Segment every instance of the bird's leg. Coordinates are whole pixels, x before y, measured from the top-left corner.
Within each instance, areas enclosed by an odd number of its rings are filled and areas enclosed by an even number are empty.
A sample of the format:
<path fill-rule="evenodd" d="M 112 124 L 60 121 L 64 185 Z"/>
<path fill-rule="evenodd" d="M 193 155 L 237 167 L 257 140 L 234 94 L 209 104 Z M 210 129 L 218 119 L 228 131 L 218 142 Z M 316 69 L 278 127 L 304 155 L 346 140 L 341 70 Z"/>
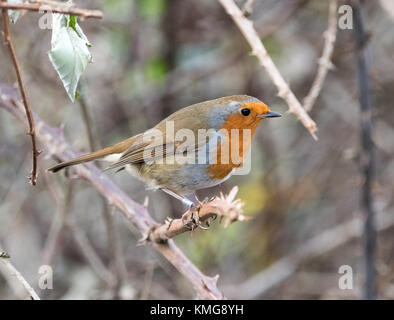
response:
<path fill-rule="evenodd" d="M 205 222 L 206 226 L 204 226 L 200 223 L 200 219 L 199 210 L 202 205 L 207 202 L 207 198 L 202 201 L 199 200 L 195 191 L 192 193 L 185 196 L 194 203 L 196 208 L 195 213 L 197 219 L 196 220 L 197 226 L 202 229 L 205 230 L 209 229 L 210 225 L 209 220 L 208 218 Z"/>
<path fill-rule="evenodd" d="M 196 196 L 197 204 L 183 195 L 180 194 L 170 189 L 166 188 L 161 188 L 161 190 L 181 201 L 188 209 L 186 213 L 182 216 L 182 222 L 183 220 L 185 226 L 190 229 L 194 230 L 196 226 L 204 230 L 208 229 L 209 228 L 203 226 L 200 222 L 199 213 L 199 209 L 200 203 Z M 189 214 L 191 214 L 191 218 L 189 218 Z M 190 222 L 185 222 L 185 221 L 189 221 Z"/>
<path fill-rule="evenodd" d="M 189 210 L 194 207 L 196 207 L 195 203 L 184 196 L 170 189 L 166 188 L 161 188 L 161 190 L 165 192 L 175 198 L 181 201 Z"/>

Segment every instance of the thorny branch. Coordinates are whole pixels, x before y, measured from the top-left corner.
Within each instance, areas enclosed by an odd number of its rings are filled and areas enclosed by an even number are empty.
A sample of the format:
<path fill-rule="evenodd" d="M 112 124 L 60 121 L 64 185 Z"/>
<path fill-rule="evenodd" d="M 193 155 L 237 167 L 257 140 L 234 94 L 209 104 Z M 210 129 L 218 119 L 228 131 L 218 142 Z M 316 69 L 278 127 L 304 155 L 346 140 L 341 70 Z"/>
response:
<path fill-rule="evenodd" d="M 209 201 L 203 201 L 197 209 L 197 212 L 190 210 L 180 219 L 176 219 L 174 220 L 170 219 L 164 224 L 158 227 L 155 227 L 149 234 L 146 240 L 157 242 L 164 242 L 180 234 L 188 231 L 194 227 L 198 223 L 206 222 L 209 227 L 209 219 L 218 216 L 225 221 L 225 227 L 235 221 L 244 221 L 248 219 L 242 213 L 242 209 L 243 203 L 239 200 L 234 200 L 239 189 L 235 186 L 230 192 L 228 196 L 221 195 Z"/>
<path fill-rule="evenodd" d="M 53 13 L 66 14 L 80 17 L 83 19 L 87 18 L 91 18 L 102 19 L 104 14 L 99 10 L 91 10 L 79 8 L 75 7 L 75 5 L 68 3 L 63 3 L 55 1 L 45 0 L 30 0 L 25 3 L 17 4 L 19 3 L 8 3 L 3 0 L 4 2 L 0 4 L 0 8 L 7 9 L 18 10 L 37 11 L 49 11 Z"/>
<path fill-rule="evenodd" d="M 31 138 L 32 148 L 32 170 L 29 176 L 29 179 L 32 185 L 36 185 L 37 175 L 37 158 L 40 153 L 37 149 L 35 126 L 33 117 L 25 86 L 23 80 L 21 69 L 17 58 L 15 49 L 13 44 L 12 37 L 10 29 L 8 10 L 3 8 L 2 10 L 3 36 L 6 44 L 9 50 L 13 63 L 16 74 L 20 92 L 21 94 L 23 104 L 28 121 L 29 129 L 29 134 Z M 1 0 L 0 5 L 5 3 L 6 0 Z"/>
<path fill-rule="evenodd" d="M 270 57 L 259 36 L 253 25 L 252 21 L 246 18 L 242 12 L 233 0 L 218 0 L 222 5 L 238 27 L 245 38 L 248 42 L 252 49 L 252 55 L 256 56 L 260 63 L 265 69 L 278 90 L 278 95 L 286 101 L 289 107 L 289 112 L 295 114 L 302 123 L 309 131 L 313 138 L 317 140 L 316 132 L 317 128 L 316 124 L 310 117 L 289 87 L 289 86 L 283 78 L 276 66 Z"/>
<path fill-rule="evenodd" d="M 75 167 L 76 174 L 80 177 L 90 182 L 107 200 L 112 205 L 118 208 L 129 221 L 146 237 L 149 235 L 149 243 L 167 259 L 182 274 L 192 283 L 196 292 L 198 297 L 202 299 L 221 299 L 225 298 L 223 294 L 217 287 L 218 276 L 213 277 L 209 277 L 205 275 L 179 250 L 171 239 L 163 242 L 163 234 L 168 238 L 170 237 L 166 226 L 158 226 L 149 213 L 144 205 L 135 202 L 131 199 L 121 190 L 93 164 L 87 164 Z M 55 155 L 60 159 L 64 161 L 81 155 L 75 150 L 66 142 L 61 129 L 51 127 L 44 122 L 36 115 L 33 115 L 37 124 L 37 135 L 50 153 Z M 223 216 L 228 223 L 238 220 L 246 220 L 241 211 L 242 203 L 238 200 L 234 200 L 237 188 L 233 190 L 227 197 L 222 196 L 200 206 L 200 215 L 207 218 L 215 214 Z M 0 105 L 20 120 L 25 121 L 21 108 L 21 104 L 16 98 L 15 91 L 9 87 L 0 85 Z M 186 228 L 177 227 L 179 221 L 175 220 L 174 226 L 169 228 L 172 236 L 190 230 Z M 157 230 L 163 230 L 163 233 Z M 156 241 L 160 239 L 160 243 Z"/>
<path fill-rule="evenodd" d="M 309 92 L 305 98 L 303 106 L 306 111 L 309 112 L 311 111 L 316 100 L 319 95 L 324 83 L 328 71 L 334 67 L 331 61 L 331 58 L 336 40 L 337 24 L 337 20 L 338 0 L 329 0 L 329 8 L 328 29 L 324 33 L 325 42 L 323 52 L 321 57 L 319 60 L 319 65 L 317 73 Z"/>

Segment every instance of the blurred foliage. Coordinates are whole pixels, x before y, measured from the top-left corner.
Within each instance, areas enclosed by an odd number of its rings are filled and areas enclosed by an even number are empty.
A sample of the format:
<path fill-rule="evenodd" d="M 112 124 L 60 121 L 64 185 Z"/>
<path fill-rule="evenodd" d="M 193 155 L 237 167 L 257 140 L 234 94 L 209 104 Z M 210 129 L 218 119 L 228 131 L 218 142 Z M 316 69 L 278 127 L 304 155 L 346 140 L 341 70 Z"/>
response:
<path fill-rule="evenodd" d="M 167 0 L 139 0 L 138 2 L 138 6 L 141 13 L 144 18 L 151 19 L 157 19 L 161 17 L 165 12 L 165 10 L 167 6 Z"/>
<path fill-rule="evenodd" d="M 175 241 L 183 251 L 206 275 L 220 275 L 219 287 L 236 290 L 238 285 L 281 258 L 289 256 L 315 236 L 359 216 L 359 190 L 362 179 L 358 167 L 359 133 L 359 114 L 355 75 L 352 30 L 339 30 L 333 58 L 336 69 L 330 72 L 311 115 L 318 125 L 319 141 L 315 142 L 294 116 L 286 113 L 287 107 L 266 74 L 250 51 L 242 35 L 216 0 L 87 0 L 75 2 L 80 6 L 104 11 L 104 20 L 80 20 L 80 25 L 93 45 L 90 49 L 94 59 L 83 75 L 86 91 L 83 95 L 102 146 L 107 146 L 150 128 L 166 116 L 182 107 L 205 100 L 233 94 L 250 94 L 264 101 L 274 110 L 286 115 L 279 120 L 265 122 L 258 128 L 253 144 L 253 163 L 250 175 L 233 177 L 221 186 L 198 192 L 201 199 L 231 190 L 234 185 L 240 186 L 239 196 L 245 203 L 245 214 L 252 217 L 251 221 L 231 225 L 226 229 L 216 220 L 208 231 L 199 230 L 177 237 Z M 74 180 L 72 198 L 65 207 L 63 200 L 68 180 L 64 175 L 48 175 L 44 170 L 55 162 L 46 149 L 40 159 L 40 173 L 37 187 L 31 188 L 25 179 L 30 169 L 30 146 L 23 127 L 4 111 L 0 111 L 0 247 L 10 253 L 15 264 L 31 284 L 36 284 L 38 266 L 42 265 L 49 232 L 63 211 L 66 221 L 74 221 L 106 268 L 119 279 L 119 285 L 109 285 L 87 258 L 78 242 L 75 229 L 67 225 L 61 231 L 50 263 L 54 270 L 54 290 L 38 293 L 48 299 L 68 298 L 138 298 L 149 285 L 148 298 L 193 298 L 192 286 L 148 246 L 136 246 L 140 235 L 116 213 L 112 218 L 121 256 L 115 259 L 115 250 L 109 248 L 107 226 L 103 217 L 103 203 L 99 195 L 84 181 Z M 251 17 L 271 56 L 301 102 L 315 76 L 324 41 L 323 33 L 327 26 L 327 2 L 318 0 L 256 0 Z M 12 26 L 18 57 L 21 61 L 32 107 L 50 126 L 64 126 L 66 138 L 77 148 L 87 152 L 89 146 L 79 101 L 72 105 L 47 57 L 51 31 L 38 29 L 38 13 L 27 13 Z M 371 37 L 372 76 L 376 109 L 375 142 L 377 147 L 375 199 L 377 211 L 393 213 L 394 137 L 392 110 L 394 77 L 393 17 L 374 0 L 366 3 Z M 290 277 L 258 298 L 351 298 L 359 298 L 363 283 L 362 240 L 356 239 L 318 257 L 304 261 Z M 119 173 L 106 173 L 131 197 L 142 204 L 148 195 L 150 213 L 160 223 L 168 216 L 180 217 L 183 207 L 164 193 L 147 191 L 143 184 L 123 171 Z M 393 299 L 394 260 L 392 227 L 380 233 L 377 259 L 380 298 Z M 344 264 L 351 265 L 357 278 L 354 291 L 346 292 L 338 289 L 338 267 Z M 7 52 L 3 45 L 0 50 L 0 83 L 12 84 L 15 80 Z M 0 276 L 0 299 L 14 298 L 14 294 Z M 126 272 L 120 274 L 114 261 L 119 258 Z M 153 276 L 148 275 L 153 265 Z"/>

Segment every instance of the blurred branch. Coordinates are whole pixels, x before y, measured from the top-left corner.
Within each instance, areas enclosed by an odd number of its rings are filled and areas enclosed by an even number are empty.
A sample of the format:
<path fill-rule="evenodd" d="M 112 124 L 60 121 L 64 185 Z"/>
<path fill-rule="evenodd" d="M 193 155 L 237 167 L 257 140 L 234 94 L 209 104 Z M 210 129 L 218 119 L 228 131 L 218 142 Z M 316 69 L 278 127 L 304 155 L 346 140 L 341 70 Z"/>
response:
<path fill-rule="evenodd" d="M 72 201 L 73 189 L 73 185 L 72 181 L 67 183 L 66 188 L 65 196 L 57 203 L 57 209 L 52 221 L 46 241 L 42 252 L 42 265 L 51 265 L 56 252 L 57 245 L 61 234 L 64 229 L 66 218 L 68 212 Z M 44 179 L 47 181 L 47 185 L 48 189 L 52 187 L 48 184 L 48 179 Z"/>
<path fill-rule="evenodd" d="M 9 282 L 11 287 L 16 290 L 15 285 L 12 284 L 15 279 L 19 282 L 18 283 L 22 285 L 23 287 L 27 292 L 32 300 L 40 300 L 39 296 L 38 296 L 34 290 L 30 285 L 20 273 L 13 265 L 10 261 L 10 259 L 9 255 L 5 252 L 1 251 L 0 254 L 0 271 L 8 282 Z"/>
<path fill-rule="evenodd" d="M 170 219 L 164 224 L 158 227 L 155 227 L 148 235 L 147 240 L 155 242 L 164 242 L 180 234 L 194 229 L 194 226 L 200 225 L 200 222 L 206 222 L 209 227 L 209 218 L 218 216 L 222 219 L 225 218 L 225 227 L 229 224 L 235 221 L 244 221 L 248 218 L 242 215 L 242 208 L 243 204 L 239 199 L 235 200 L 235 197 L 238 191 L 238 187 L 234 187 L 230 192 L 228 196 L 221 195 L 209 201 L 203 202 L 197 208 L 197 212 L 190 210 L 182 216 L 182 218 L 174 220 Z"/>
<path fill-rule="evenodd" d="M 309 112 L 311 111 L 316 100 L 319 95 L 324 83 L 328 70 L 332 69 L 333 67 L 331 60 L 332 55 L 336 39 L 337 25 L 337 16 L 338 4 L 337 0 L 329 0 L 329 6 L 328 29 L 324 32 L 323 36 L 325 40 L 323 52 L 321 57 L 319 60 L 319 65 L 317 73 L 309 92 L 307 96 L 305 97 L 303 106 L 306 111 Z"/>
<path fill-rule="evenodd" d="M 376 299 L 376 272 L 375 268 L 376 234 L 374 218 L 372 187 L 374 172 L 374 148 L 372 138 L 372 132 L 373 120 L 371 98 L 371 92 L 369 70 L 369 65 L 367 45 L 367 35 L 365 29 L 364 21 L 363 2 L 356 0 L 352 2 L 354 12 L 354 22 L 355 52 L 357 67 L 358 86 L 360 110 L 361 142 L 360 160 L 363 177 L 361 204 L 362 209 L 365 215 L 364 236 L 364 246 L 365 260 L 366 276 L 365 299 Z"/>
<path fill-rule="evenodd" d="M 74 5 L 67 2 L 62 2 L 43 0 L 28 0 L 30 1 L 21 4 L 15 3 L 8 3 L 6 2 L 0 3 L 0 8 L 7 9 L 18 10 L 37 11 L 49 11 L 52 13 L 68 14 L 69 15 L 78 16 L 83 19 L 87 18 L 91 18 L 102 19 L 104 14 L 99 10 L 93 10 L 78 8 Z"/>
<path fill-rule="evenodd" d="M 242 11 L 245 16 L 250 16 L 248 15 L 252 14 L 253 10 L 254 0 L 246 0 L 244 5 L 242 9 Z"/>
<path fill-rule="evenodd" d="M 70 216 L 67 220 L 67 225 L 70 229 L 74 238 L 82 254 L 93 269 L 100 278 L 110 287 L 114 286 L 115 281 L 114 277 L 110 271 L 105 265 L 91 244 L 88 238 L 85 233 L 78 225 L 75 221 L 74 217 Z"/>
<path fill-rule="evenodd" d="M 155 264 L 153 263 L 149 263 L 147 266 L 145 275 L 144 280 L 144 286 L 141 292 L 140 299 L 141 300 L 147 300 L 151 291 L 152 284 L 153 280 L 153 275 L 155 267 Z"/>
<path fill-rule="evenodd" d="M 394 2 L 391 0 L 380 0 L 379 2 L 382 8 L 389 14 L 393 21 L 394 19 Z"/>
<path fill-rule="evenodd" d="M 86 165 L 76 166 L 75 170 L 78 176 L 90 182 L 107 200 L 112 205 L 117 207 L 142 235 L 147 235 L 156 223 L 147 211 L 146 207 L 132 200 L 93 164 L 84 164 Z M 161 253 L 174 267 L 192 283 L 197 295 L 201 299 L 224 299 L 222 292 L 217 287 L 218 276 L 213 277 L 209 277 L 203 274 L 178 248 L 171 239 L 164 243 L 150 242 L 151 246 Z M 55 155 L 63 161 L 82 155 L 70 146 L 66 141 L 61 130 L 48 125 L 35 115 L 35 120 L 37 124 L 37 135 L 49 152 Z M 7 86 L 0 85 L 0 105 L 21 121 L 25 121 L 20 104 L 15 95 L 15 90 Z"/>
<path fill-rule="evenodd" d="M 324 255 L 356 238 L 363 236 L 362 230 L 363 220 L 360 216 L 347 222 L 341 224 L 335 227 L 324 231 L 309 240 L 298 249 L 293 250 L 293 253 L 280 259 L 267 268 L 258 273 L 242 283 L 234 286 L 225 288 L 225 292 L 234 299 L 254 299 L 258 298 L 272 288 L 288 278 L 297 271 L 298 267 L 305 261 Z M 378 231 L 384 231 L 394 226 L 394 215 L 382 212 L 377 215 L 377 227 Z"/>
<path fill-rule="evenodd" d="M 29 179 L 32 185 L 36 185 L 37 175 L 37 158 L 41 152 L 37 150 L 36 136 L 35 133 L 35 126 L 33 117 L 25 86 L 23 80 L 21 69 L 17 58 L 15 48 L 13 44 L 12 37 L 10 29 L 10 24 L 9 19 L 8 10 L 3 8 L 2 10 L 3 30 L 3 35 L 5 43 L 9 49 L 10 55 L 12 59 L 17 78 L 19 88 L 28 122 L 29 130 L 28 134 L 31 138 L 32 148 L 32 170 L 29 176 Z M 0 5 L 7 4 L 5 0 L 1 0 Z"/>
<path fill-rule="evenodd" d="M 121 285 L 127 277 L 127 269 L 125 264 L 119 239 L 116 232 L 112 213 L 109 205 L 104 197 L 100 195 L 102 203 L 102 213 L 104 222 L 106 226 L 108 247 L 108 251 L 111 258 L 110 260 L 115 270 L 116 280 L 113 286 L 114 296 L 116 299 L 119 294 L 119 290 Z M 82 93 L 79 98 L 82 114 L 82 118 L 84 122 L 87 133 L 89 144 L 89 151 L 92 152 L 101 148 L 100 138 L 99 140 L 96 128 L 97 129 L 92 120 L 92 116 L 87 102 L 85 98 L 86 89 L 83 83 L 82 85 L 81 83 L 83 95 Z"/>
<path fill-rule="evenodd" d="M 86 235 L 77 225 L 70 209 L 73 197 L 74 184 L 72 180 L 67 182 L 65 194 L 63 196 L 61 190 L 45 175 L 45 181 L 52 197 L 55 201 L 57 209 L 56 215 L 54 216 L 46 242 L 43 251 L 43 255 L 42 264 L 46 264 L 50 265 L 55 254 L 55 250 L 62 231 L 68 227 L 75 241 L 75 243 L 83 256 L 102 281 L 105 282 L 108 287 L 113 287 L 116 282 L 115 279 L 110 271 L 105 265 Z"/>
<path fill-rule="evenodd" d="M 92 152 L 100 148 L 100 145 L 97 136 L 95 128 L 93 124 L 92 117 L 90 111 L 88 107 L 83 93 L 79 98 L 78 100 L 81 107 L 82 115 L 83 122 L 84 122 L 87 135 L 89 144 L 89 151 Z"/>
<path fill-rule="evenodd" d="M 286 101 L 289 107 L 289 112 L 295 114 L 298 118 L 309 131 L 313 138 L 317 141 L 317 137 L 315 133 L 317 129 L 316 123 L 311 119 L 285 81 L 270 57 L 253 25 L 252 21 L 246 18 L 242 12 L 234 2 L 233 0 L 219 0 L 219 1 L 236 24 L 251 47 L 252 49 L 252 55 L 256 56 L 260 63 L 265 69 L 278 90 L 278 95 Z"/>

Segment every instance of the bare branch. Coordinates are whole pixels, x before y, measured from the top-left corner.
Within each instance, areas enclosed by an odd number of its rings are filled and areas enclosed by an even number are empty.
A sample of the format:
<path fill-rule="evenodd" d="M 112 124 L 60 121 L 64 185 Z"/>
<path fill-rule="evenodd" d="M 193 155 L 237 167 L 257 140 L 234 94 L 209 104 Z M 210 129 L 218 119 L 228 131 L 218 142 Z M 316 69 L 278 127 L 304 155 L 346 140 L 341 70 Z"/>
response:
<path fill-rule="evenodd" d="M 289 107 L 289 112 L 295 114 L 302 123 L 309 131 L 313 138 L 317 140 L 316 132 L 317 128 L 316 124 L 310 117 L 304 109 L 280 73 L 270 57 L 260 38 L 253 25 L 252 21 L 246 18 L 242 12 L 234 2 L 233 0 L 218 0 L 222 5 L 230 16 L 234 21 L 251 47 L 252 49 L 252 55 L 256 56 L 260 63 L 265 69 L 272 81 L 278 89 L 278 95 L 286 101 Z"/>
<path fill-rule="evenodd" d="M 323 36 L 325 39 L 324 47 L 322 55 L 318 63 L 319 65 L 317 73 L 309 92 L 304 100 L 304 108 L 307 112 L 311 111 L 316 100 L 319 95 L 324 83 L 328 70 L 333 69 L 333 65 L 331 59 L 334 47 L 336 41 L 337 23 L 337 18 L 338 4 L 337 0 L 329 0 L 329 8 L 328 29 L 324 32 Z"/>
<path fill-rule="evenodd" d="M 151 290 L 153 279 L 153 275 L 155 267 L 155 265 L 154 263 L 150 263 L 147 265 L 146 272 L 144 282 L 144 286 L 141 292 L 140 299 L 141 300 L 146 300 L 150 297 L 149 296 Z"/>
<path fill-rule="evenodd" d="M 105 265 L 102 260 L 96 252 L 85 233 L 76 223 L 74 217 L 70 216 L 67 220 L 67 225 L 71 230 L 75 241 L 81 251 L 82 254 L 95 272 L 109 287 L 113 286 L 116 280 L 111 272 Z"/>
<path fill-rule="evenodd" d="M 153 227 L 157 225 L 145 207 L 141 204 L 135 202 L 130 198 L 93 164 L 87 164 L 74 167 L 78 177 L 88 180 L 106 199 L 109 203 L 117 207 L 122 214 L 127 218 L 142 235 L 147 235 Z M 178 248 L 172 240 L 168 240 L 165 244 L 150 242 L 151 246 L 161 253 L 175 268 L 191 282 L 199 299 L 225 299 L 222 293 L 217 287 L 218 276 L 213 277 L 209 277 L 203 274 Z M 64 161 L 81 155 L 80 153 L 71 147 L 64 138 L 62 130 L 51 127 L 44 122 L 36 115 L 35 116 L 37 135 L 48 151 Z M 0 105 L 11 113 L 21 121 L 25 121 L 20 102 L 16 100 L 15 94 L 15 90 L 7 86 L 0 85 Z"/>
<path fill-rule="evenodd" d="M 49 11 L 53 13 L 67 14 L 69 15 L 78 16 L 83 19 L 87 18 L 91 18 L 102 19 L 104 14 L 99 10 L 90 10 L 86 9 L 78 8 L 68 3 L 62 3 L 54 1 L 34 0 L 30 0 L 29 3 L 24 3 L 20 4 L 14 3 L 8 3 L 6 2 L 0 3 L 0 8 L 7 9 L 18 10 L 37 11 Z"/>
<path fill-rule="evenodd" d="M 355 40 L 355 57 L 357 65 L 357 75 L 359 96 L 360 114 L 361 140 L 360 162 L 363 179 L 361 194 L 361 207 L 365 216 L 364 237 L 365 270 L 366 274 L 365 299 L 376 299 L 376 274 L 375 265 L 376 243 L 375 214 L 373 206 L 373 201 L 372 186 L 374 178 L 374 144 L 372 140 L 373 118 L 372 112 L 373 108 L 371 100 L 371 87 L 370 80 L 367 41 L 363 3 L 358 0 L 353 0 L 352 4 L 354 12 L 354 19 L 355 23 L 353 32 Z"/>
<path fill-rule="evenodd" d="M 248 218 L 244 216 L 242 210 L 243 203 L 239 199 L 234 200 L 239 189 L 235 186 L 231 191 L 228 196 L 221 195 L 220 197 L 217 197 L 208 202 L 202 202 L 195 213 L 195 210 L 190 210 L 183 215 L 181 219 L 169 220 L 164 224 L 158 227 L 155 227 L 149 234 L 146 240 L 157 242 L 164 242 L 180 234 L 191 230 L 200 222 L 207 222 L 209 227 L 209 218 L 219 216 L 220 218 L 225 220 L 225 227 L 235 221 L 244 221 Z"/>
<path fill-rule="evenodd" d="M 56 249 L 58 245 L 58 242 L 62 232 L 65 228 L 66 217 L 69 211 L 72 197 L 73 189 L 73 185 L 71 180 L 66 187 L 65 195 L 57 204 L 57 209 L 55 214 L 54 214 L 47 238 L 44 245 L 42 256 L 42 265 L 50 265 L 56 253 Z M 50 179 L 45 179 L 47 183 L 47 187 L 49 188 L 48 181 Z"/>
<path fill-rule="evenodd" d="M 40 300 L 39 296 L 37 294 L 34 290 L 21 274 L 13 265 L 10 261 L 10 259 L 9 255 L 5 252 L 1 251 L 0 254 L 0 271 L 13 288 L 12 282 L 16 279 L 23 287 L 29 295 L 29 297 L 33 300 Z"/>
<path fill-rule="evenodd" d="M 17 58 L 11 35 L 9 19 L 8 10 L 3 8 L 2 10 L 3 30 L 3 34 L 5 42 L 9 50 L 13 63 L 16 74 L 20 92 L 21 94 L 23 104 L 28 121 L 29 129 L 29 134 L 31 138 L 32 148 L 32 170 L 29 176 L 29 179 L 32 185 L 36 185 L 37 175 L 37 158 L 41 152 L 37 150 L 37 148 L 34 119 L 32 113 L 25 86 L 23 81 L 21 69 Z M 0 5 L 7 4 L 5 0 L 1 0 Z"/>

